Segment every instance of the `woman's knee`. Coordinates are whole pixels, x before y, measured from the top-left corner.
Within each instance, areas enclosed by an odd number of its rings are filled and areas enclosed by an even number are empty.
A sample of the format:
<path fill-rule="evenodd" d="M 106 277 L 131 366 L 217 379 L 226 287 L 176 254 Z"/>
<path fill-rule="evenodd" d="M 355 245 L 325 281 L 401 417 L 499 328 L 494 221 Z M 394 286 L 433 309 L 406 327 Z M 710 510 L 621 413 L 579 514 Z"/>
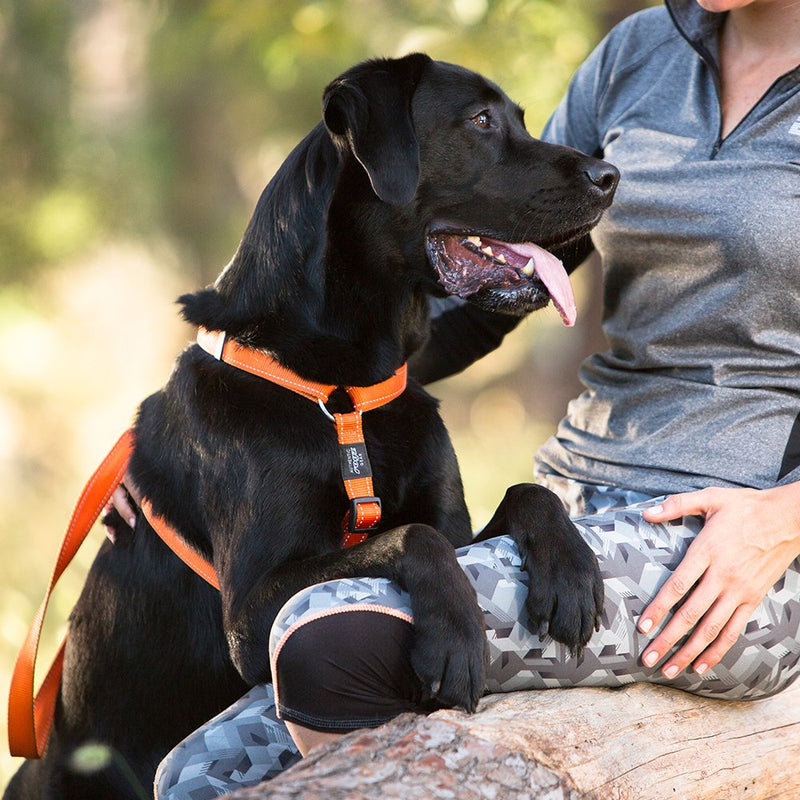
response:
<path fill-rule="evenodd" d="M 277 644 L 272 659 L 277 706 L 281 719 L 319 732 L 345 732 L 364 727 L 375 727 L 405 711 L 421 713 L 430 710 L 421 695 L 420 684 L 411 666 L 410 653 L 413 646 L 413 623 L 407 615 L 356 606 L 346 606 L 341 610 L 308 617 L 288 630 Z"/>

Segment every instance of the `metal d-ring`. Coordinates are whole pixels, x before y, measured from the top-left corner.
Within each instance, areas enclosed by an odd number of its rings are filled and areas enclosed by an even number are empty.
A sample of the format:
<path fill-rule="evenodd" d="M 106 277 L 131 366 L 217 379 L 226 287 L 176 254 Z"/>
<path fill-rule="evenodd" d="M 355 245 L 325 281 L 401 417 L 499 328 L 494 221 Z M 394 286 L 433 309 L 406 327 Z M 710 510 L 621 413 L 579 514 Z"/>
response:
<path fill-rule="evenodd" d="M 321 410 L 331 421 L 335 423 L 335 419 L 331 413 L 327 409 L 321 398 L 318 398 L 318 404 Z"/>

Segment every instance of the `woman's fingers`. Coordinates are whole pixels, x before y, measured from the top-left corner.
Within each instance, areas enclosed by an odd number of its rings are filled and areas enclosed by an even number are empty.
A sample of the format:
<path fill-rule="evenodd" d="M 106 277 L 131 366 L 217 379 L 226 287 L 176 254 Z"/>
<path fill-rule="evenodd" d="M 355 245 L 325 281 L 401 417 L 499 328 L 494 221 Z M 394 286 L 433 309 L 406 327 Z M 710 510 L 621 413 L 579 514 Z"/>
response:
<path fill-rule="evenodd" d="M 706 621 L 705 616 L 718 600 L 720 594 L 710 581 L 701 582 L 686 598 L 687 593 L 697 579 L 691 581 L 680 576 L 677 569 L 644 613 L 639 623 L 640 630 L 647 632 L 660 624 L 674 606 L 681 603 L 669 621 L 645 650 L 642 655 L 642 662 L 649 667 L 655 666 L 675 645 L 691 631 L 697 632 L 705 623 L 706 636 L 712 633 L 714 625 L 719 624 L 716 619 Z M 671 678 L 691 661 L 691 647 L 678 658 L 676 653 L 670 661 L 669 668 L 679 664 L 679 669 L 671 669 L 668 675 L 664 666 L 665 677 Z M 697 654 L 708 645 L 707 641 L 697 650 Z M 689 556 L 688 552 L 680 566 L 683 566 Z M 690 574 L 685 569 L 683 575 Z"/>
<path fill-rule="evenodd" d="M 642 613 L 638 625 L 640 631 L 645 634 L 658 627 L 673 608 L 680 603 L 705 572 L 708 566 L 707 560 L 692 555 L 691 546 L 673 574 L 668 578 L 655 597 Z M 696 623 L 715 598 L 709 598 L 708 605 L 702 608 L 702 598 L 697 598 L 693 606 L 683 606 L 682 620 L 671 620 L 670 625 L 672 630 L 677 630 L 682 621 L 686 626 L 683 634 Z"/>
<path fill-rule="evenodd" d="M 673 616 L 658 635 L 642 654 L 643 663 L 649 667 L 655 666 L 686 634 L 691 634 L 685 643 L 661 668 L 666 678 L 673 678 L 688 665 L 715 640 L 734 612 L 737 605 L 720 601 L 725 587 L 708 574 L 711 563 L 711 554 L 705 546 L 704 528 L 692 543 L 678 566 L 643 612 L 638 623 L 639 630 L 644 634 L 656 629 L 675 608 Z M 662 522 L 694 514 L 709 516 L 713 513 L 714 492 L 706 490 L 667 497 L 660 505 L 646 510 L 643 515 L 650 522 Z"/>
<path fill-rule="evenodd" d="M 690 545 L 680 563 L 642 613 L 637 626 L 642 633 L 648 633 L 658 627 L 675 607 L 684 600 L 703 577 L 711 564 L 711 555 L 705 545 L 704 528 Z M 691 603 L 684 603 L 679 619 L 674 617 L 656 641 L 659 645 L 657 649 L 660 656 L 693 627 L 717 599 L 716 589 L 707 581 L 701 593 L 693 592 Z M 666 498 L 661 505 L 647 509 L 644 513 L 645 519 L 652 522 L 673 520 L 690 514 L 704 513 L 700 509 L 709 509 L 707 492 L 694 492 Z M 668 648 L 664 644 L 673 636 Z M 653 645 L 648 649 L 653 652 Z"/>
<path fill-rule="evenodd" d="M 719 499 L 719 490 L 713 489 L 704 489 L 699 491 L 676 494 L 666 497 L 657 505 L 644 509 L 643 515 L 646 520 L 652 522 L 665 522 L 686 516 L 697 515 L 707 515 L 717 506 Z"/>
<path fill-rule="evenodd" d="M 718 664 L 724 656 L 736 642 L 744 629 L 756 606 L 751 604 L 739 606 L 710 646 L 694 660 L 694 669 L 696 673 L 701 675 Z"/>
<path fill-rule="evenodd" d="M 672 496 L 642 513 L 649 522 L 663 522 L 691 515 L 704 516 L 705 524 L 687 550 L 680 563 L 641 615 L 637 628 L 644 634 L 664 626 L 642 654 L 643 663 L 650 668 L 663 661 L 661 669 L 666 678 L 672 678 L 692 663 L 700 675 L 718 663 L 736 642 L 753 612 L 775 582 L 800 552 L 800 520 L 797 509 L 800 498 L 800 483 L 766 490 L 712 488 Z M 664 662 L 665 656 L 685 637 L 683 644 Z"/>
<path fill-rule="evenodd" d="M 136 512 L 130 500 L 125 486 L 121 484 L 117 486 L 111 496 L 110 504 L 117 512 L 124 521 L 132 528 L 135 526 L 136 518 Z"/>
<path fill-rule="evenodd" d="M 736 601 L 728 598 L 720 597 L 691 629 L 691 633 L 684 643 L 663 665 L 661 669 L 663 675 L 670 680 L 694 662 L 696 673 L 701 674 L 717 663 L 736 641 L 752 611 L 752 607 L 738 605 Z M 676 639 L 672 633 L 667 633 L 669 624 L 664 632 L 666 638 L 662 642 L 660 636 L 648 647 L 643 656 L 644 663 L 648 666 L 652 666 L 659 660 L 652 657 L 652 653 L 658 653 L 660 659 L 684 634 L 680 633 Z M 680 616 L 679 609 L 672 620 Z"/>

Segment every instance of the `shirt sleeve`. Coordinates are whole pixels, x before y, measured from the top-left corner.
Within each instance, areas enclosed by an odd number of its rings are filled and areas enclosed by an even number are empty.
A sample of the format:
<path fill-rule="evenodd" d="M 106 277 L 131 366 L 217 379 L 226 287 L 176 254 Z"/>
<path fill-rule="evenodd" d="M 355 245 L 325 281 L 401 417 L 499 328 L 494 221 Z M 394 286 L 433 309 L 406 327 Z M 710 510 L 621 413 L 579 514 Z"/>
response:
<path fill-rule="evenodd" d="M 567 91 L 560 103 L 544 127 L 540 138 L 544 141 L 568 146 L 597 157 L 602 157 L 602 137 L 599 131 L 598 120 L 598 109 L 607 86 L 608 78 L 606 71 L 607 55 L 613 35 L 613 31 L 589 56 L 578 69 L 571 80 Z"/>

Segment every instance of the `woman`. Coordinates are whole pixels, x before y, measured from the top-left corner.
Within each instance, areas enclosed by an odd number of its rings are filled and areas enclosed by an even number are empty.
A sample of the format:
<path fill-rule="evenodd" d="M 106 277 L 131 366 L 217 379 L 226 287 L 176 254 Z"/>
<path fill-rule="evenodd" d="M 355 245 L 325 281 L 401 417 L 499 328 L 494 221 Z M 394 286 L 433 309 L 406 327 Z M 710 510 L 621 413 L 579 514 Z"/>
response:
<path fill-rule="evenodd" d="M 593 236 L 604 268 L 604 328 L 611 349 L 587 359 L 580 373 L 587 390 L 570 405 L 567 416 L 537 457 L 537 478 L 561 495 L 596 554 L 607 585 L 603 626 L 578 658 L 524 626 L 525 577 L 511 543 L 506 537 L 466 548 L 458 554 L 485 610 L 491 653 L 488 687 L 491 691 L 554 686 L 615 685 L 645 679 L 727 699 L 766 696 L 790 684 L 800 669 L 800 302 L 800 240 L 795 230 L 800 210 L 800 7 L 794 0 L 667 0 L 667 7 L 642 11 L 619 24 L 580 69 L 542 136 L 606 158 L 622 171 L 616 202 Z M 406 596 L 387 581 L 340 581 L 305 590 L 286 605 L 273 630 L 272 664 L 282 721 L 270 686 L 260 686 L 176 748 L 162 764 L 156 781 L 159 798 L 205 798 L 271 777 L 299 757 L 287 734 L 287 726 L 301 752 L 357 726 L 376 725 L 404 710 L 428 711 L 436 702 L 422 695 L 407 656 L 412 630 Z M 443 305 L 430 345 L 414 364 L 422 380 L 455 372 L 500 342 L 510 320 L 479 320 L 469 307 Z"/>

